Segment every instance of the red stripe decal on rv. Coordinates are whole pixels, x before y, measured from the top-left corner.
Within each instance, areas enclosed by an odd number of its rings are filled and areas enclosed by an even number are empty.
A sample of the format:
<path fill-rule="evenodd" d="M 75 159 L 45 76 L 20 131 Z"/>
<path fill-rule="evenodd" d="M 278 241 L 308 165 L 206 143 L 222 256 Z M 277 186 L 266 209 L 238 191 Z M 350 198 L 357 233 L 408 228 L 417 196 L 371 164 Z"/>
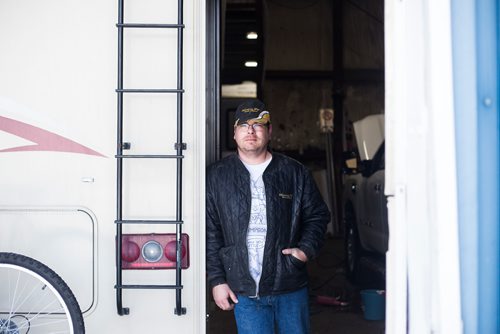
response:
<path fill-rule="evenodd" d="M 89 148 L 64 137 L 31 125 L 8 118 L 0 116 L 0 130 L 28 140 L 36 144 L 3 149 L 0 152 L 36 151 L 43 151 L 66 152 L 91 155 L 105 157 L 105 156 Z"/>

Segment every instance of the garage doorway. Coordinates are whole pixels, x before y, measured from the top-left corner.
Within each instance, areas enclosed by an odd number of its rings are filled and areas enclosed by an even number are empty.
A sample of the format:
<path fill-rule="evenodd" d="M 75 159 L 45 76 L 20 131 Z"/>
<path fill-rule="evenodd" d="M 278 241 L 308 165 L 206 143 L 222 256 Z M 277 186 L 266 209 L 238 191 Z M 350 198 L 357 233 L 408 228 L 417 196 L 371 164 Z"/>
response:
<path fill-rule="evenodd" d="M 376 262 L 361 275 L 365 282 L 351 282 L 346 277 L 345 260 L 345 228 L 343 213 L 344 202 L 345 152 L 356 152 L 356 139 L 353 132 L 353 123 L 371 115 L 384 113 L 384 0 L 366 2 L 355 0 L 219 0 L 207 2 L 207 164 L 235 151 L 232 139 L 232 114 L 242 100 L 258 98 L 265 102 L 272 115 L 273 127 L 272 149 L 299 160 L 313 172 L 319 187 L 335 218 L 329 225 L 326 245 L 323 254 L 311 266 L 311 320 L 313 332 L 328 332 L 330 328 L 338 329 L 345 323 L 345 329 L 355 333 L 383 333 L 383 321 L 371 327 L 363 326 L 364 319 L 359 306 L 359 289 L 367 287 L 384 287 L 380 279 L 385 273 Z M 207 291 L 208 333 L 236 333 L 232 313 L 218 311 Z M 317 303 L 317 297 L 330 297 L 332 305 Z M 345 320 L 335 320 L 336 327 L 328 327 L 332 314 Z M 335 304 L 335 299 L 345 302 L 344 306 Z M 331 123 L 324 116 L 333 113 Z"/>

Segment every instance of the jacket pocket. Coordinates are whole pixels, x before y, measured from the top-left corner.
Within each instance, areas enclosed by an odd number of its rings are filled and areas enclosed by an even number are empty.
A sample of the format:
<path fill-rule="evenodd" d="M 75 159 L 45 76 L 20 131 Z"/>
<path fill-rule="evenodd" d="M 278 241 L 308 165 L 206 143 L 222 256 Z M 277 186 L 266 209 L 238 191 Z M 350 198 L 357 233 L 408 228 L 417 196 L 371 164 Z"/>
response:
<path fill-rule="evenodd" d="M 232 246 L 224 247 L 219 250 L 219 255 L 223 264 L 226 277 L 226 281 L 231 288 L 235 292 L 242 292 L 241 268 L 241 264 L 238 260 L 237 249 L 234 245 Z"/>
<path fill-rule="evenodd" d="M 304 262 L 294 256 L 290 254 L 291 255 L 285 255 L 286 260 L 289 265 L 289 269 L 293 271 L 295 269 L 300 271 L 301 270 L 305 267 L 306 263 L 307 262 Z"/>
<path fill-rule="evenodd" d="M 231 280 L 232 280 L 236 273 L 235 260 L 235 247 L 233 246 L 227 246 L 229 247 L 224 247 L 219 250 L 219 255 L 223 264 L 226 275 L 226 280 L 230 281 Z"/>
<path fill-rule="evenodd" d="M 290 254 L 290 257 L 292 264 L 296 266 L 297 268 L 302 269 L 306 264 L 307 263 L 303 261 L 294 256 L 295 255 Z"/>

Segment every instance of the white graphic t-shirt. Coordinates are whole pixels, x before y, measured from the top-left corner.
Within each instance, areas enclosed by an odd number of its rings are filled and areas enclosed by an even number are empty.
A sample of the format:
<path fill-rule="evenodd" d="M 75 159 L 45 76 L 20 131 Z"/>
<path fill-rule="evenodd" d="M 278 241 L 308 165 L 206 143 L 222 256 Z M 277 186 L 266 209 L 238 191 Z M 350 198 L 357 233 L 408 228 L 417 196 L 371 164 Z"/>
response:
<path fill-rule="evenodd" d="M 267 231 L 266 204 L 266 199 L 264 183 L 262 177 L 264 171 L 272 160 L 272 156 L 270 159 L 260 164 L 252 165 L 244 163 L 245 166 L 250 174 L 250 184 L 252 197 L 251 204 L 251 210 L 250 219 L 247 232 L 247 242 L 249 265 L 250 273 L 256 284 L 256 296 L 258 293 L 259 282 L 261 277 L 264 251 L 265 242 Z"/>

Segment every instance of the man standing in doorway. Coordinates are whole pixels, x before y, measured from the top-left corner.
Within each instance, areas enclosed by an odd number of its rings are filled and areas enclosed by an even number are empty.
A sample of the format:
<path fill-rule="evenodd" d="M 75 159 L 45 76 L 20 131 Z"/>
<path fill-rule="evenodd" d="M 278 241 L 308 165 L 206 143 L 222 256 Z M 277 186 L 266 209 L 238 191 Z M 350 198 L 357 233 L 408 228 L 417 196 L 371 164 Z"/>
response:
<path fill-rule="evenodd" d="M 276 325 L 278 333 L 309 333 L 309 314 L 306 263 L 317 255 L 323 243 L 326 226 L 331 217 L 308 169 L 295 160 L 269 150 L 268 146 L 272 131 L 270 115 L 261 101 L 253 100 L 242 103 L 235 111 L 234 138 L 237 145 L 237 152 L 210 166 L 207 172 L 207 270 L 209 283 L 216 304 L 223 310 L 234 310 L 239 334 L 274 334 Z"/>

